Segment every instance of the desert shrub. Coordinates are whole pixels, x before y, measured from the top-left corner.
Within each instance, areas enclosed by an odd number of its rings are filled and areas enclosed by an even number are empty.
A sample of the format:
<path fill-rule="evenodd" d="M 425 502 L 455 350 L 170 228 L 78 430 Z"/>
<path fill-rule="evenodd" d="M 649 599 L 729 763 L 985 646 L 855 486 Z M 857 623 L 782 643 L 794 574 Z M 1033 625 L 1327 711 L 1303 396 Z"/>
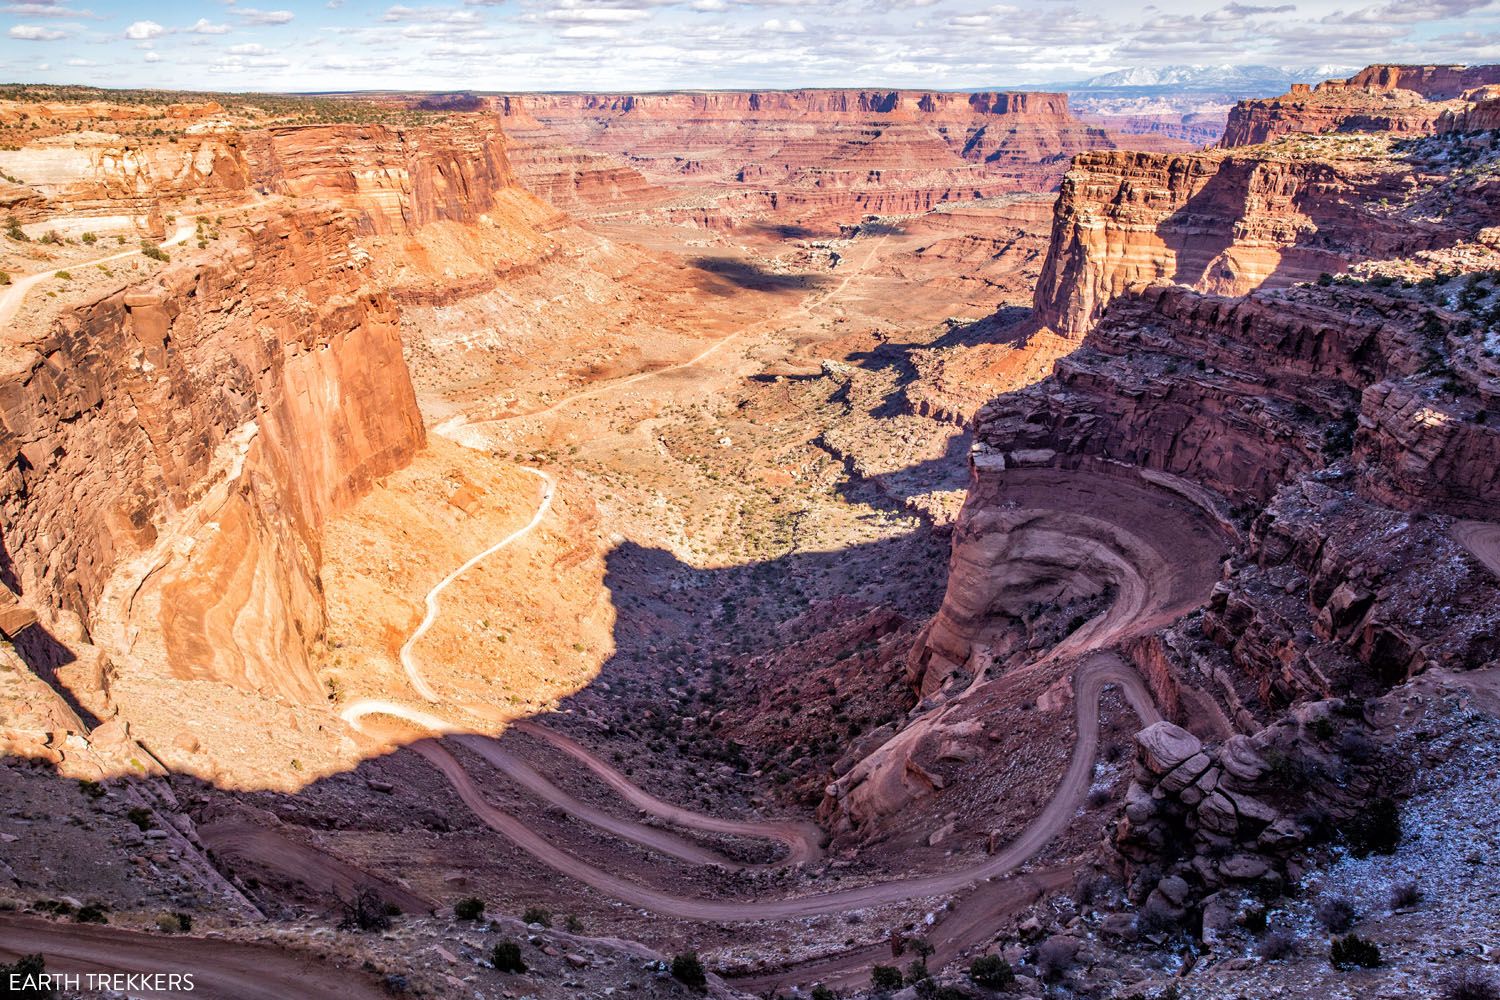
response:
<path fill-rule="evenodd" d="M 822 984 L 818 984 L 813 987 L 810 994 L 811 1000 L 838 1000 L 838 994 Z"/>
<path fill-rule="evenodd" d="M 1327 897 L 1319 902 L 1315 914 L 1318 921 L 1326 929 L 1334 933 L 1343 933 L 1349 930 L 1355 922 L 1357 914 L 1354 905 L 1345 897 Z"/>
<path fill-rule="evenodd" d="M 0 982 L 8 988 L 8 996 L 34 998 L 52 998 L 56 996 L 55 990 L 48 988 L 11 989 L 12 976 L 21 977 L 37 977 L 45 974 L 45 962 L 42 954 L 33 954 L 20 957 L 15 963 L 0 963 Z"/>
<path fill-rule="evenodd" d="M 384 899 L 370 886 L 362 886 L 357 889 L 350 900 L 340 900 L 342 915 L 339 925 L 341 929 L 362 931 L 385 930 L 391 926 L 391 921 Z"/>
<path fill-rule="evenodd" d="M 871 969 L 871 977 L 872 987 L 878 992 L 886 992 L 899 990 L 903 984 L 903 980 L 900 970 L 894 966 L 876 965 Z"/>
<path fill-rule="evenodd" d="M 988 989 L 1003 989 L 1015 982 L 1015 975 L 1011 965 L 1000 955 L 985 955 L 975 958 L 970 965 L 968 976 L 975 984 Z"/>
<path fill-rule="evenodd" d="M 104 924 L 109 923 L 102 905 L 90 903 L 80 908 L 75 915 L 75 921 L 81 923 L 89 923 Z"/>
<path fill-rule="evenodd" d="M 550 911 L 542 907 L 536 906 L 530 906 L 523 912 L 522 921 L 528 925 L 537 924 L 546 927 L 550 927 L 552 922 L 552 915 Z"/>
<path fill-rule="evenodd" d="M 127 819 L 134 824 L 142 831 L 146 831 L 152 827 L 152 810 L 142 807 L 132 807 L 127 812 Z"/>
<path fill-rule="evenodd" d="M 1179 918 L 1168 905 L 1158 900 L 1149 900 L 1137 913 L 1137 930 L 1144 936 L 1169 933 L 1179 925 Z"/>
<path fill-rule="evenodd" d="M 160 246 L 147 239 L 140 240 L 140 249 L 142 254 L 150 259 L 162 262 L 166 262 L 170 260 L 169 254 Z"/>
<path fill-rule="evenodd" d="M 571 933 L 578 934 L 584 930 L 584 923 L 580 918 L 570 913 L 565 919 L 564 923 L 565 929 Z"/>
<path fill-rule="evenodd" d="M 409 990 L 409 981 L 404 975 L 392 973 L 383 977 L 381 984 L 384 991 L 387 995 L 398 996 L 406 995 Z"/>
<path fill-rule="evenodd" d="M 930 973 L 924 960 L 918 959 L 911 962 L 908 966 L 906 972 L 906 982 L 912 985 L 930 979 Z"/>
<path fill-rule="evenodd" d="M 1262 934 L 1268 927 L 1268 912 L 1265 906 L 1252 908 L 1244 912 L 1240 922 L 1247 931 L 1256 934 Z"/>
<path fill-rule="evenodd" d="M 1343 824 L 1341 832 L 1352 854 L 1358 857 L 1365 857 L 1371 854 L 1393 854 L 1401 842 L 1401 827 L 1398 807 L 1394 800 L 1387 797 L 1375 800 Z"/>
<path fill-rule="evenodd" d="M 527 967 L 523 959 L 520 944 L 516 941 L 507 939 L 496 943 L 492 949 L 491 962 L 495 969 L 501 972 L 518 974 L 527 971 Z"/>
<path fill-rule="evenodd" d="M 65 281 L 71 280 L 72 276 L 70 272 L 66 270 L 58 270 L 54 275 L 57 279 Z"/>
<path fill-rule="evenodd" d="M 1380 950 L 1376 944 L 1351 933 L 1346 936 L 1333 938 L 1330 953 L 1330 960 L 1334 967 L 1340 969 L 1348 969 L 1357 967 L 1372 968 L 1380 966 L 1382 961 Z"/>
<path fill-rule="evenodd" d="M 6 222 L 6 235 L 11 239 L 20 242 L 26 242 L 30 240 L 27 234 L 23 231 L 19 222 L 14 216 L 9 216 Z"/>
<path fill-rule="evenodd" d="M 1411 908 L 1420 904 L 1423 899 L 1423 894 L 1418 883 L 1412 879 L 1397 884 L 1392 887 L 1390 895 L 1390 905 L 1393 910 Z"/>
<path fill-rule="evenodd" d="M 1500 984 L 1493 975 L 1471 966 L 1451 974 L 1443 979 L 1440 984 L 1440 1000 L 1500 1000 Z"/>
<path fill-rule="evenodd" d="M 483 900 L 477 897 L 466 897 L 454 902 L 453 911 L 456 918 L 464 920 L 477 920 L 481 918 L 485 909 L 485 904 Z"/>
<path fill-rule="evenodd" d="M 94 232 L 89 231 L 85 231 L 80 238 L 83 243 L 87 245 L 92 245 L 96 243 L 98 238 Z"/>
<path fill-rule="evenodd" d="M 81 793 L 91 799 L 97 800 L 105 795 L 106 791 L 104 787 L 100 782 L 89 780 L 79 780 L 78 785 Z"/>
<path fill-rule="evenodd" d="M 1264 936 L 1260 941 L 1259 952 L 1262 959 L 1269 961 L 1273 961 L 1290 957 L 1296 954 L 1298 948 L 1296 938 L 1290 933 L 1283 931 L 1274 931 Z"/>
<path fill-rule="evenodd" d="M 162 913 L 157 916 L 156 921 L 157 928 L 164 933 L 171 934 L 180 933 L 183 929 L 177 915 L 173 913 Z"/>
<path fill-rule="evenodd" d="M 1062 977 L 1074 967 L 1079 946 L 1076 939 L 1060 936 L 1050 938 L 1039 946 L 1037 954 L 1037 965 L 1046 980 L 1055 980 Z"/>
<path fill-rule="evenodd" d="M 695 952 L 686 952 L 676 955 L 673 959 L 671 965 L 671 973 L 674 978 L 687 987 L 700 991 L 705 991 L 707 987 L 706 973 L 699 957 Z"/>

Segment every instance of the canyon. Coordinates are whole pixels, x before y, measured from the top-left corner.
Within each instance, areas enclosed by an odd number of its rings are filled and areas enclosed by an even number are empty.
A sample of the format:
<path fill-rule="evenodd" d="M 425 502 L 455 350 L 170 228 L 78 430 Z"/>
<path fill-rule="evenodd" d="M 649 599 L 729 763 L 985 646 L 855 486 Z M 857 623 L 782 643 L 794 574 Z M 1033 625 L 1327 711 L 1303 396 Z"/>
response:
<path fill-rule="evenodd" d="M 1219 138 L 1212 116 L 1073 112 L 1066 93 L 856 90 L 287 97 L 183 94 L 126 104 L 105 91 L 28 87 L 0 102 L 4 367 L 0 372 L 0 783 L 0 959 L 40 953 L 51 968 L 150 968 L 167 943 L 222 996 L 314 995 L 689 996 L 681 958 L 701 955 L 713 996 L 886 995 L 872 969 L 907 967 L 906 996 L 991 994 L 969 963 L 992 955 L 1027 996 L 1404 995 L 1491 954 L 1500 650 L 1500 67 L 1374 66 L 1346 79 L 1235 105 Z M 1385 962 L 1357 973 L 1330 967 L 1320 905 L 1345 899 Z M 526 971 L 506 971 L 495 944 L 517 943 Z M 1418 902 L 1389 900 L 1419 871 Z"/>

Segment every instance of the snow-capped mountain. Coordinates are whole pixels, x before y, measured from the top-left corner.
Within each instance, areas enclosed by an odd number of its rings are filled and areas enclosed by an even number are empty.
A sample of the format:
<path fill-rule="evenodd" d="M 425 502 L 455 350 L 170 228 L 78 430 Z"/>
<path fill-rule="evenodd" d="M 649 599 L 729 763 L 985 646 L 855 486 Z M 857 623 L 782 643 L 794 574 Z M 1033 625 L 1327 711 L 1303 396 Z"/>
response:
<path fill-rule="evenodd" d="M 1356 67 L 1330 65 L 1307 67 L 1280 67 L 1264 65 L 1174 65 L 1127 68 L 1093 77 L 1083 82 L 1080 87 L 1087 89 L 1146 87 L 1167 87 L 1220 90 L 1225 89 L 1258 89 L 1283 90 L 1292 83 L 1315 83 L 1330 78 L 1346 76 L 1355 71 Z"/>

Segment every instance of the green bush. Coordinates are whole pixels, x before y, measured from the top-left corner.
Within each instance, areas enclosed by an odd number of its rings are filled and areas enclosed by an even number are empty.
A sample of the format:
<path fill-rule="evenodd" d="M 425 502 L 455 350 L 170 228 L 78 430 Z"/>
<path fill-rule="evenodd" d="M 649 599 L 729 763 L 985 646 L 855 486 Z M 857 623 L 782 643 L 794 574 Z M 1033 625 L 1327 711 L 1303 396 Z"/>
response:
<path fill-rule="evenodd" d="M 913 985 L 931 978 L 925 961 L 918 959 L 909 964 L 906 971 L 906 984 Z"/>
<path fill-rule="evenodd" d="M 104 924 L 108 923 L 103 907 L 97 904 L 87 904 L 79 909 L 75 916 L 75 921 L 81 923 L 91 923 Z"/>
<path fill-rule="evenodd" d="M 838 994 L 822 984 L 818 984 L 813 987 L 810 995 L 812 1000 L 838 1000 Z"/>
<path fill-rule="evenodd" d="M 680 982 L 693 989 L 700 991 L 705 991 L 707 987 L 706 973 L 699 957 L 695 952 L 686 952 L 676 955 L 673 959 L 671 965 L 672 976 Z"/>
<path fill-rule="evenodd" d="M 552 915 L 550 911 L 542 907 L 536 906 L 530 906 L 523 912 L 522 921 L 528 925 L 537 924 L 547 928 L 552 926 Z"/>
<path fill-rule="evenodd" d="M 517 974 L 527 972 L 527 967 L 522 957 L 521 948 L 518 942 L 511 940 L 503 940 L 494 945 L 491 956 L 491 961 L 495 969 L 501 972 Z"/>
<path fill-rule="evenodd" d="M 477 920 L 481 918 L 485 909 L 485 904 L 483 900 L 477 897 L 467 897 L 454 902 L 453 911 L 456 918 L 466 920 Z"/>
<path fill-rule="evenodd" d="M 996 955 L 985 955 L 975 958 L 970 964 L 969 977 L 975 984 L 988 989 L 1003 989 L 1015 982 L 1015 975 L 1011 966 L 1003 957 Z"/>
<path fill-rule="evenodd" d="M 0 963 L 0 981 L 9 989 L 12 976 L 25 977 L 37 977 L 45 974 L 45 960 L 39 953 L 20 957 L 17 962 L 9 964 Z M 55 991 L 49 988 L 35 988 L 33 989 L 14 989 L 9 991 L 8 996 L 32 998 L 52 998 L 56 996 Z"/>
<path fill-rule="evenodd" d="M 1395 801 L 1387 797 L 1374 800 L 1344 824 L 1341 831 L 1351 853 L 1358 857 L 1365 857 L 1374 854 L 1388 855 L 1395 852 L 1401 841 L 1401 829 L 1399 809 Z"/>
<path fill-rule="evenodd" d="M 1349 969 L 1357 967 L 1370 968 L 1380 967 L 1382 960 L 1380 950 L 1376 944 L 1351 933 L 1344 937 L 1333 938 L 1329 958 L 1336 969 Z"/>
<path fill-rule="evenodd" d="M 872 987 L 877 991 L 884 992 L 899 990 L 903 984 L 903 979 L 900 970 L 894 966 L 876 965 L 871 970 Z"/>
<path fill-rule="evenodd" d="M 170 260 L 170 256 L 161 246 L 143 238 L 140 242 L 140 249 L 142 254 L 150 259 L 162 262 L 166 262 Z"/>

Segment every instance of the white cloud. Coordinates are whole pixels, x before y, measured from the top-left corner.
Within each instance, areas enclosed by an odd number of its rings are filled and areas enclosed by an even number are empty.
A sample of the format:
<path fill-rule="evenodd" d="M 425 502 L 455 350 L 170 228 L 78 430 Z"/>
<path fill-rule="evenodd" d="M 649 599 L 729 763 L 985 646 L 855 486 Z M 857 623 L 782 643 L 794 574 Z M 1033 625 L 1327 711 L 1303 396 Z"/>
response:
<path fill-rule="evenodd" d="M 5 13 L 28 17 L 63 17 L 93 19 L 98 19 L 92 11 L 73 9 L 57 3 L 37 2 L 22 2 L 10 4 L 2 8 Z"/>
<path fill-rule="evenodd" d="M 643 20 L 650 17 L 650 13 L 641 9 L 608 7 L 565 7 L 546 12 L 543 16 L 546 20 L 565 23 L 623 23 Z"/>
<path fill-rule="evenodd" d="M 143 40 L 157 37 L 165 33 L 164 27 L 160 24 L 151 20 L 134 21 L 126 28 L 124 33 L 126 38 L 134 40 Z"/>
<path fill-rule="evenodd" d="M 146 62 L 153 63 L 161 61 L 163 57 L 158 52 L 152 51 L 148 51 L 144 57 Z"/>
<path fill-rule="evenodd" d="M 243 43 L 228 47 L 227 52 L 238 55 L 260 55 L 273 54 L 271 50 L 257 43 Z"/>
<path fill-rule="evenodd" d="M 62 39 L 68 37 L 68 32 L 63 30 L 35 25 L 18 24 L 11 27 L 7 33 L 10 38 L 29 41 L 50 41 Z"/>
<path fill-rule="evenodd" d="M 796 34 L 805 33 L 806 27 L 802 21 L 794 18 L 784 20 L 773 18 L 763 22 L 762 28 L 771 32 L 787 34 Z"/>
<path fill-rule="evenodd" d="M 265 11 L 252 8 L 241 8 L 231 5 L 234 14 L 248 24 L 253 25 L 281 25 L 291 22 L 295 15 L 289 10 L 275 10 Z"/>
<path fill-rule="evenodd" d="M 227 34 L 231 29 L 228 24 L 210 22 L 207 18 L 199 18 L 194 24 L 185 29 L 189 33 L 208 35 L 216 35 Z"/>

